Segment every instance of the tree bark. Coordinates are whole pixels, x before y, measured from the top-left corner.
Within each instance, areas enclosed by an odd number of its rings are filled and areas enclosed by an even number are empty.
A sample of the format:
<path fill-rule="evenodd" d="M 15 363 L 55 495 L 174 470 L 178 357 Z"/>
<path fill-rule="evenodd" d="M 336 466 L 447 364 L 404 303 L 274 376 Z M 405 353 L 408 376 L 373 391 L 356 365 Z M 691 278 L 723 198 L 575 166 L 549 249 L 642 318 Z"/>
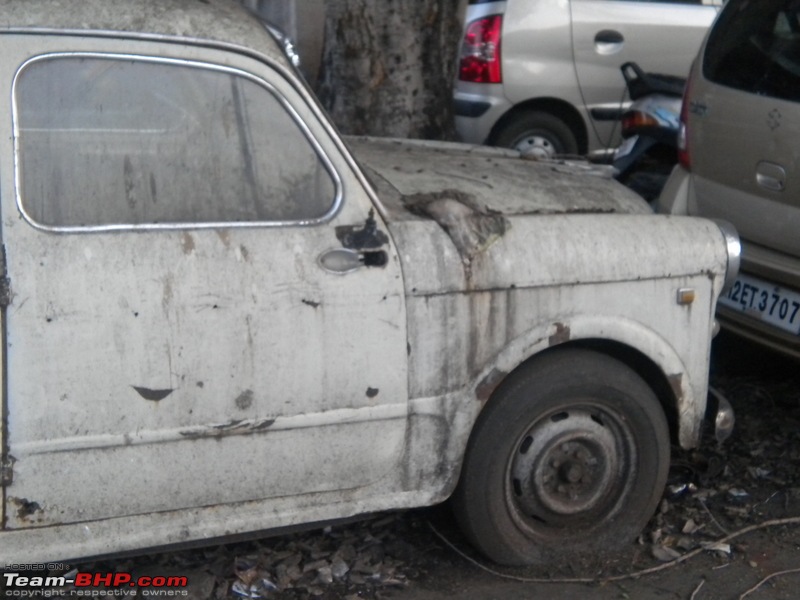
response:
<path fill-rule="evenodd" d="M 322 64 L 317 88 L 320 99 L 342 132 L 349 134 L 431 139 L 454 139 L 452 92 L 466 0 L 327 0 L 325 35 Z"/>

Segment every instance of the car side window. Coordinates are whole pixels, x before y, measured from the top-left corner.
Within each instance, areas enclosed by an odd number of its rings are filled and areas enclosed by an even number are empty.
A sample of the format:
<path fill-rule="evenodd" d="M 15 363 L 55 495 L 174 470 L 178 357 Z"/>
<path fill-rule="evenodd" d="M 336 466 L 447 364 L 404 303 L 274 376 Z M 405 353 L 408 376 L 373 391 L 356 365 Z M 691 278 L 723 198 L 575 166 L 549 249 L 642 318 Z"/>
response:
<path fill-rule="evenodd" d="M 718 84 L 765 96 L 794 101 L 800 100 L 800 2 L 796 0 L 760 0 L 756 2 L 742 2 L 730 6 L 724 11 L 709 38 L 703 64 L 703 72 L 706 78 Z"/>
<path fill-rule="evenodd" d="M 28 62 L 17 74 L 14 89 L 19 201 L 21 210 L 33 224 L 53 230 L 115 226 L 141 228 L 171 224 L 184 225 L 286 223 L 322 220 L 335 209 L 340 192 L 333 169 L 297 117 L 266 82 L 241 71 L 197 63 L 141 57 L 87 54 L 43 56 Z"/>

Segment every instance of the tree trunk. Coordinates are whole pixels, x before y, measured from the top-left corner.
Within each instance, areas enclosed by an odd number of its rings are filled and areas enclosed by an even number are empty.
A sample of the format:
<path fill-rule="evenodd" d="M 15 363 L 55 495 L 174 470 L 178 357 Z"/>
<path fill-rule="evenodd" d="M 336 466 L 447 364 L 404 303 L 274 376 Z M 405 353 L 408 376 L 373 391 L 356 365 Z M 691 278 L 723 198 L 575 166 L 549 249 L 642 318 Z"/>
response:
<path fill-rule="evenodd" d="M 431 139 L 454 139 L 452 92 L 466 0 L 327 0 L 325 35 L 322 66 L 317 89 L 321 100 L 342 132 L 349 134 Z"/>

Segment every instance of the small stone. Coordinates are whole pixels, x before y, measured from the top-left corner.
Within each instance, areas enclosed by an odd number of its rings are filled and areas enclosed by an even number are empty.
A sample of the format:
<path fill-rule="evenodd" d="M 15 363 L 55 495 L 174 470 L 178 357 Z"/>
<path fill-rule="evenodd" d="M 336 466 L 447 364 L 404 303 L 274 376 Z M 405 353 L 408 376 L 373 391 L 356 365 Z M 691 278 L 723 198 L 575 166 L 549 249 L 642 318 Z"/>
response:
<path fill-rule="evenodd" d="M 704 549 L 708 551 L 715 552 L 728 556 L 731 554 L 731 548 L 730 544 L 713 542 L 706 542 L 701 544 Z"/>
<path fill-rule="evenodd" d="M 294 566 L 299 565 L 302 560 L 302 556 L 300 553 L 296 553 L 292 552 L 287 557 L 282 560 L 280 564 L 287 566 L 285 567 L 290 567 Z"/>
<path fill-rule="evenodd" d="M 682 555 L 675 550 L 671 548 L 664 546 L 657 545 L 652 547 L 651 552 L 655 559 L 661 562 L 669 562 L 678 558 Z"/>
<path fill-rule="evenodd" d="M 688 519 L 685 523 L 681 531 L 685 534 L 693 534 L 701 528 L 697 524 L 693 519 Z"/>
<path fill-rule="evenodd" d="M 353 584 L 358 585 L 363 585 L 367 580 L 359 573 L 351 571 L 348 576 L 349 581 Z"/>
<path fill-rule="evenodd" d="M 347 574 L 350 569 L 347 563 L 343 560 L 339 558 L 335 558 L 331 565 L 331 569 L 332 575 L 334 579 L 339 580 L 343 578 Z"/>
<path fill-rule="evenodd" d="M 322 596 L 324 594 L 324 590 L 322 588 L 315 586 L 310 587 L 306 588 L 309 594 L 316 597 L 318 596 Z"/>
<path fill-rule="evenodd" d="M 689 551 L 695 548 L 695 543 L 692 539 L 684 537 L 680 537 L 676 543 L 676 547 L 684 551 Z"/>
<path fill-rule="evenodd" d="M 322 568 L 329 567 L 328 561 L 324 560 L 317 560 L 304 564 L 303 569 L 302 568 L 303 573 L 307 573 L 311 571 L 316 571 Z"/>

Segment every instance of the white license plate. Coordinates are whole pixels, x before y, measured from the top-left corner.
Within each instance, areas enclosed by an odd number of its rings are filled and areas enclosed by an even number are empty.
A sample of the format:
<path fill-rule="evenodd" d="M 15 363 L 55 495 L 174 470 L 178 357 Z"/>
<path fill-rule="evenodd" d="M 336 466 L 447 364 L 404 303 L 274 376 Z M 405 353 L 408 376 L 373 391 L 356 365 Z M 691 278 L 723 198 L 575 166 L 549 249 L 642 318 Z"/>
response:
<path fill-rule="evenodd" d="M 777 327 L 795 334 L 800 333 L 800 293 L 773 284 L 748 275 L 740 274 L 729 291 L 719 299 L 719 303 L 725 306 L 752 316 Z"/>

